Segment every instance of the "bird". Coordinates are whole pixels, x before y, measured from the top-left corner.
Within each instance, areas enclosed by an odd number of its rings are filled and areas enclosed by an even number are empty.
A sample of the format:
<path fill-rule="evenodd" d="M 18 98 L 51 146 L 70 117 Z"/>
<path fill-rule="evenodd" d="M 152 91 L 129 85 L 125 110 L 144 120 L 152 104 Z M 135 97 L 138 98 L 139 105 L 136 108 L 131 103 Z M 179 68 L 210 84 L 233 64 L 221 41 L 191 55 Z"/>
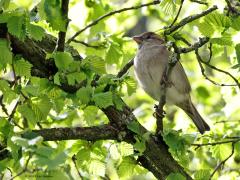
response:
<path fill-rule="evenodd" d="M 153 32 L 146 32 L 132 37 L 134 41 L 138 44 L 138 49 L 134 58 L 134 69 L 136 78 L 138 82 L 145 92 L 149 95 L 155 100 L 159 101 L 161 96 L 161 88 L 162 76 L 165 69 L 168 64 L 169 58 L 171 53 L 166 46 L 165 40 L 157 34 Z M 189 81 L 181 63 L 178 61 L 172 69 L 169 75 L 167 83 L 166 92 L 166 103 L 175 105 L 183 110 L 192 120 L 201 134 L 205 132 L 210 130 L 209 126 L 204 120 L 199 113 L 192 102 L 190 95 L 191 87 Z"/>

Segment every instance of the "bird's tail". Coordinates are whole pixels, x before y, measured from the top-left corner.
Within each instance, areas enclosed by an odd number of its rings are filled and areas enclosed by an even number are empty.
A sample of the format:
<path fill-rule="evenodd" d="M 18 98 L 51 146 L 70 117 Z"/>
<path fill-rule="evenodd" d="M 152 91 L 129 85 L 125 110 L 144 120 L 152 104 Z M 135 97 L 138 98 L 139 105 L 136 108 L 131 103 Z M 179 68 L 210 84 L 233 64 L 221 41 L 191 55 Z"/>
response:
<path fill-rule="evenodd" d="M 209 131 L 210 129 L 209 125 L 206 123 L 199 113 L 195 107 L 192 103 L 191 101 L 186 105 L 179 107 L 182 108 L 186 113 L 193 121 L 196 126 L 202 135 L 205 131 Z"/>

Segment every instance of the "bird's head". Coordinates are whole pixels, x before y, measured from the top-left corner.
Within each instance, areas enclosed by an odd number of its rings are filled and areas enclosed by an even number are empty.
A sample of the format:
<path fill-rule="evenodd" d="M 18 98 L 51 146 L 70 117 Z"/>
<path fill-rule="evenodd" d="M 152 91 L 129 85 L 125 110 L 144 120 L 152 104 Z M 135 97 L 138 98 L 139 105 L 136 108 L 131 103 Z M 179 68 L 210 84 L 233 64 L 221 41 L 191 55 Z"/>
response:
<path fill-rule="evenodd" d="M 164 43 L 164 41 L 160 36 L 153 32 L 145 32 L 139 35 L 133 36 L 133 39 L 139 46 L 140 47 L 145 44 L 150 44 L 148 43 L 155 44 L 160 44 Z"/>

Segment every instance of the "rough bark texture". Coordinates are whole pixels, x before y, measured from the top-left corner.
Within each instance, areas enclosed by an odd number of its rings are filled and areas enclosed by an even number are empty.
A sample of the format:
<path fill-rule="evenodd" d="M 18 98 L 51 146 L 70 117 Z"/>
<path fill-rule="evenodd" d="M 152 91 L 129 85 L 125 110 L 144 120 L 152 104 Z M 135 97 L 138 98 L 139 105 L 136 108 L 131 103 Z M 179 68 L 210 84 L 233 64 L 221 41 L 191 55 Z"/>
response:
<path fill-rule="evenodd" d="M 104 125 L 99 127 L 79 128 L 67 128 L 55 129 L 57 128 L 49 129 L 35 130 L 34 132 L 43 136 L 45 140 L 55 140 L 80 139 L 90 140 L 107 139 L 116 139 L 129 142 L 133 144 L 135 141 L 134 136 L 136 135 L 127 128 L 127 123 L 134 121 L 138 123 L 143 134 L 148 131 L 139 124 L 137 120 L 126 104 L 122 111 L 119 110 L 112 106 L 102 109 L 110 121 L 110 125 Z M 10 39 L 13 51 L 16 54 L 20 54 L 34 66 L 32 70 L 32 76 L 36 76 L 49 79 L 49 80 L 53 79 L 53 75 L 58 71 L 53 61 L 45 61 L 46 52 L 52 52 L 56 45 L 56 38 L 46 35 L 43 41 L 37 42 L 28 38 L 23 42 L 16 38 L 11 36 Z M 139 158 L 139 162 L 159 179 L 164 179 L 171 173 L 180 173 L 188 179 L 192 179 L 177 162 L 176 162 L 168 151 L 168 147 L 162 139 L 153 137 L 155 136 L 150 136 L 146 143 L 146 149 L 142 156 Z M 60 88 L 69 93 L 72 93 L 78 90 L 84 83 L 74 86 L 70 86 L 64 83 Z M 65 49 L 71 53 L 75 60 L 81 60 L 81 58 L 73 48 L 69 46 L 65 46 Z"/>

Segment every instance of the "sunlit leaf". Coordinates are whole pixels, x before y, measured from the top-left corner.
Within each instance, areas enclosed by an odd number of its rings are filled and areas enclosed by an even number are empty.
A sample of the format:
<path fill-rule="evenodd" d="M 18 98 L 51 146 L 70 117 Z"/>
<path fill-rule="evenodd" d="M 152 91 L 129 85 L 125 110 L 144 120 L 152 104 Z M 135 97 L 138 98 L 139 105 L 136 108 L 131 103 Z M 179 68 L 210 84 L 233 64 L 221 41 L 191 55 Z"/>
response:
<path fill-rule="evenodd" d="M 110 64 L 119 64 L 120 60 L 121 56 L 122 58 L 122 53 L 120 48 L 117 44 L 113 43 L 110 46 L 110 48 L 108 50 L 105 58 L 107 63 Z"/>
<path fill-rule="evenodd" d="M 112 93 L 111 92 L 108 92 L 104 93 L 98 93 L 93 95 L 93 99 L 97 106 L 101 108 L 105 108 L 111 105 L 113 105 L 112 97 Z"/>
<path fill-rule="evenodd" d="M 240 43 L 235 46 L 236 55 L 238 63 L 239 65 L 240 63 Z"/>
<path fill-rule="evenodd" d="M 44 36 L 44 34 L 45 30 L 41 27 L 33 24 L 29 24 L 28 27 L 28 32 L 30 36 L 31 37 L 36 40 L 41 41 Z"/>
<path fill-rule="evenodd" d="M 21 16 L 13 16 L 8 19 L 7 28 L 8 26 L 8 31 L 13 35 L 21 39 L 24 39 L 26 35 L 25 20 L 25 16 L 23 15 Z"/>
<path fill-rule="evenodd" d="M 203 180 L 211 178 L 210 177 L 210 170 L 204 169 L 200 170 L 199 170 L 194 174 L 194 178 L 197 180 Z"/>
<path fill-rule="evenodd" d="M 170 173 L 166 179 L 167 180 L 177 180 L 175 179 L 180 180 L 186 180 L 185 176 L 181 175 L 183 174 L 177 173 L 171 173 L 171 175 Z"/>
<path fill-rule="evenodd" d="M 65 52 L 56 52 L 54 56 L 54 58 L 57 68 L 61 70 L 67 69 L 69 65 L 73 62 L 73 58 L 72 57 L 69 53 Z"/>
<path fill-rule="evenodd" d="M 0 39 L 0 47 L 1 51 L 0 56 L 0 70 L 6 66 L 6 64 L 8 64 L 12 63 L 12 54 L 10 50 L 10 47 L 6 39 Z"/>
<path fill-rule="evenodd" d="M 31 70 L 32 64 L 31 64 L 27 61 L 23 60 L 25 59 L 19 59 L 21 60 L 17 60 L 14 64 L 15 71 L 16 75 L 30 77 L 31 75 Z"/>
<path fill-rule="evenodd" d="M 84 87 L 79 89 L 76 94 L 79 99 L 80 100 L 82 104 L 86 104 L 90 101 L 93 91 L 93 90 L 89 85 L 88 87 Z"/>

